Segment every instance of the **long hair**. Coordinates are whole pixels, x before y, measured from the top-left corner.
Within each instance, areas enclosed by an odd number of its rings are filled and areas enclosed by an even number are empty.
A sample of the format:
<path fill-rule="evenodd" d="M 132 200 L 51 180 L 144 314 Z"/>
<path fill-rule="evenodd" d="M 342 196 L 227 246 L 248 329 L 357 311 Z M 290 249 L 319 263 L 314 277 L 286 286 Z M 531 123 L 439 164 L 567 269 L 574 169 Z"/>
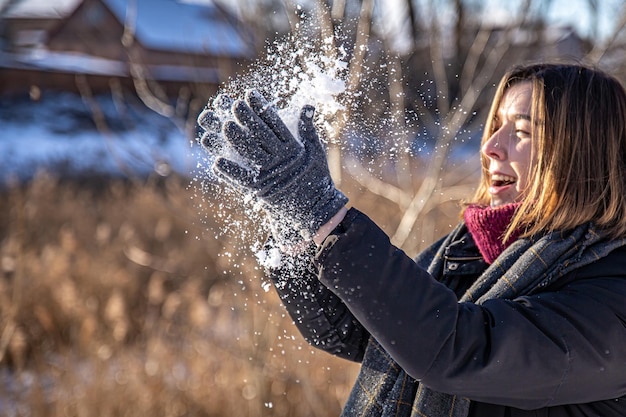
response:
<path fill-rule="evenodd" d="M 505 240 L 516 230 L 523 230 L 522 237 L 557 230 L 567 230 L 590 221 L 613 237 L 626 235 L 626 91 L 617 79 L 599 70 L 582 65 L 544 64 L 533 64 L 513 68 L 501 79 L 490 110 L 482 140 L 483 144 L 493 133 L 493 121 L 499 104 L 508 88 L 517 83 L 530 81 L 533 87 L 531 114 L 534 165 L 531 169 L 530 178 L 522 203 L 503 238 Z M 490 205 L 488 159 L 482 154 L 482 178 L 473 200 L 478 204 Z"/>

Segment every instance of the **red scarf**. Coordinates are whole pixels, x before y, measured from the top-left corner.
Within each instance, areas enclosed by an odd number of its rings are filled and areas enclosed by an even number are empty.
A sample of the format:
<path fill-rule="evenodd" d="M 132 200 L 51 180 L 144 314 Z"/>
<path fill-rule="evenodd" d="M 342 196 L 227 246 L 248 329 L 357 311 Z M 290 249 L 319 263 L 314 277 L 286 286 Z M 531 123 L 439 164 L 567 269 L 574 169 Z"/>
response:
<path fill-rule="evenodd" d="M 503 241 L 504 234 L 509 225 L 514 214 L 521 203 L 511 203 L 502 206 L 494 207 L 486 207 L 474 205 L 470 205 L 464 212 L 464 219 L 469 231 L 485 261 L 490 264 L 512 243 L 520 236 L 520 230 L 515 230 L 506 242 Z"/>

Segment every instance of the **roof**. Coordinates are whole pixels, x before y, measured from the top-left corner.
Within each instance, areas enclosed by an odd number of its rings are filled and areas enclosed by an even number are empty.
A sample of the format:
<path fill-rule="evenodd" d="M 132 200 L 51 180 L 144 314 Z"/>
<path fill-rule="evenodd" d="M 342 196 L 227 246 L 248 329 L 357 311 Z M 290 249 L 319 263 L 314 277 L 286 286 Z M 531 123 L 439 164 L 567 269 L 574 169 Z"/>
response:
<path fill-rule="evenodd" d="M 61 18 L 66 16 L 74 10 L 82 0 L 20 0 L 9 6 L 3 17 L 14 18 Z M 0 0 L 0 8 L 10 0 Z"/>
<path fill-rule="evenodd" d="M 102 0 L 116 16 L 120 22 L 134 25 L 136 39 L 147 48 L 159 50 L 174 50 L 199 54 L 209 53 L 217 55 L 242 56 L 251 56 L 253 52 L 251 46 L 246 43 L 234 22 L 224 15 L 224 11 L 212 3 L 197 4 L 183 3 L 173 0 Z"/>
<path fill-rule="evenodd" d="M 78 53 L 58 52 L 43 50 L 34 50 L 27 54 L 15 54 L 0 52 L 0 68 L 10 68 L 28 70 L 44 70 L 65 73 L 71 73 L 93 75 L 130 77 L 131 71 L 127 64 L 123 62 Z M 182 65 L 148 65 L 143 67 L 150 73 L 150 79 L 158 81 L 188 81 L 217 83 L 220 81 L 217 69 L 186 66 Z"/>
<path fill-rule="evenodd" d="M 174 0 L 100 0 L 106 5 L 122 24 L 133 24 L 136 38 L 146 48 L 165 51 L 177 51 L 195 54 L 203 54 L 224 55 L 234 57 L 252 57 L 254 53 L 252 45 L 248 43 L 242 34 L 245 30 L 238 26 L 237 20 L 225 10 L 211 1 L 205 0 L 201 3 L 193 3 Z M 17 18 L 65 18 L 76 9 L 83 0 L 22 0 L 9 6 L 2 17 Z M 0 0 L 0 7 L 8 0 Z"/>

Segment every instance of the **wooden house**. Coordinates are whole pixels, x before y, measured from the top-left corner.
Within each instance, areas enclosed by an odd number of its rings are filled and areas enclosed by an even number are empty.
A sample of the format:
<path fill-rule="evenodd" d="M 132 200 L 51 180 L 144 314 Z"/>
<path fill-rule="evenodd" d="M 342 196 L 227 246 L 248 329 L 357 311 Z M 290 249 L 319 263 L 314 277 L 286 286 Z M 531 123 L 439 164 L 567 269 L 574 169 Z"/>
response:
<path fill-rule="evenodd" d="M 28 91 L 35 87 L 41 90 L 47 89 L 74 90 L 87 87 L 93 92 L 107 91 L 113 86 L 127 86 L 138 90 L 146 88 L 152 93 L 175 97 L 182 93 L 205 97 L 213 93 L 221 82 L 246 68 L 247 64 L 255 57 L 252 36 L 234 16 L 222 7 L 214 3 L 191 4 L 172 0 L 64 0 L 76 3 L 66 14 L 56 19 L 50 18 L 41 21 L 38 29 L 36 18 L 12 15 L 10 6 L 5 15 L 5 44 L 0 59 L 0 92 Z"/>

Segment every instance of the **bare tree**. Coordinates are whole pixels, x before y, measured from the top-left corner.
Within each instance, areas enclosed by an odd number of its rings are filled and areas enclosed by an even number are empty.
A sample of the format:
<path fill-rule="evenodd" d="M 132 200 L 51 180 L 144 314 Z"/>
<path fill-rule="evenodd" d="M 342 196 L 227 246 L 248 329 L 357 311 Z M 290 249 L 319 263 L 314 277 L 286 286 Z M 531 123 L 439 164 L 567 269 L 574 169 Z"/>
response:
<path fill-rule="evenodd" d="M 373 174 L 355 160 L 345 163 L 341 142 L 345 137 L 349 118 L 356 116 L 349 110 L 343 114 L 338 123 L 336 136 L 331 142 L 330 152 L 334 175 L 341 181 L 342 166 L 367 189 L 395 203 L 402 214 L 392 237 L 394 244 L 405 247 L 418 219 L 441 203 L 469 197 L 466 175 L 452 175 L 447 167 L 448 156 L 457 136 L 473 122 L 474 116 L 487 108 L 494 84 L 511 63 L 532 59 L 555 57 L 544 17 L 552 6 L 552 1 L 525 0 L 510 21 L 497 26 L 482 19 L 480 13 L 485 12 L 479 5 L 460 0 L 418 2 L 406 0 L 405 4 L 412 48 L 401 56 L 392 52 L 390 39 L 381 39 L 385 50 L 387 74 L 384 97 L 388 101 L 377 105 L 386 107 L 399 133 L 389 145 L 399 149 L 409 149 L 414 134 L 404 123 L 419 125 L 432 136 L 432 153 L 421 170 L 410 169 L 411 157 L 405 152 L 395 153 L 394 165 L 397 174 L 390 179 Z M 349 90 L 358 90 L 364 81 L 364 68 L 372 63 L 366 49 L 376 36 L 382 36 L 376 29 L 375 4 L 373 0 L 359 1 L 360 11 L 349 69 Z M 330 33 L 341 17 L 345 19 L 346 1 L 320 1 L 316 3 L 320 15 L 326 19 L 321 30 Z M 613 37 L 609 37 L 603 45 L 596 45 L 583 60 L 597 61 L 611 50 L 626 22 L 623 18 L 617 26 Z M 413 74 L 427 74 L 431 91 L 427 94 L 419 89 L 420 79 Z M 593 18 L 597 20 L 597 1 L 590 0 L 589 5 Z M 439 17 L 443 11 L 454 16 L 452 25 Z M 425 242 L 431 240 L 431 236 L 421 236 Z M 432 100 L 424 99 L 430 93 Z"/>

